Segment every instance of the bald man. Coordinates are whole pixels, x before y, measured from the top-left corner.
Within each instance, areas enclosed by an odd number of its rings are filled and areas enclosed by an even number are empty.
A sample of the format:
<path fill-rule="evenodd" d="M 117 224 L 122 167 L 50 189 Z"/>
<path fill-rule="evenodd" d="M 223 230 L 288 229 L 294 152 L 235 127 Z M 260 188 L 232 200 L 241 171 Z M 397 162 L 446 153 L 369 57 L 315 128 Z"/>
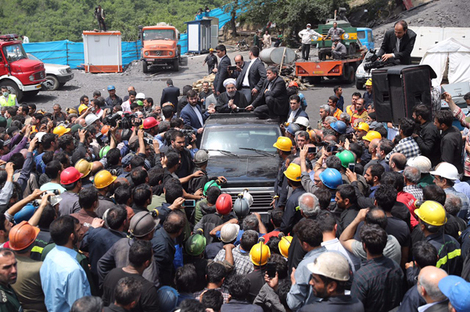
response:
<path fill-rule="evenodd" d="M 380 139 L 376 138 L 378 139 L 373 139 L 369 144 L 368 150 L 371 156 L 371 160 L 364 166 L 364 173 L 371 165 L 376 164 L 380 164 L 381 160 L 379 156 L 381 156 L 377 154 L 377 149 L 379 145 L 381 139 Z"/>
<path fill-rule="evenodd" d="M 426 305 L 418 307 L 420 312 L 448 312 L 448 301 L 446 296 L 440 290 L 438 285 L 440 280 L 441 280 L 449 275 L 443 270 L 432 266 L 428 266 L 423 268 L 422 268 L 418 277 L 418 281 L 417 286 L 419 294 L 425 299 Z"/>
<path fill-rule="evenodd" d="M 390 157 L 389 162 L 389 166 L 391 171 L 402 172 L 404 169 L 405 168 L 407 159 L 405 155 L 400 153 L 393 153 Z"/>

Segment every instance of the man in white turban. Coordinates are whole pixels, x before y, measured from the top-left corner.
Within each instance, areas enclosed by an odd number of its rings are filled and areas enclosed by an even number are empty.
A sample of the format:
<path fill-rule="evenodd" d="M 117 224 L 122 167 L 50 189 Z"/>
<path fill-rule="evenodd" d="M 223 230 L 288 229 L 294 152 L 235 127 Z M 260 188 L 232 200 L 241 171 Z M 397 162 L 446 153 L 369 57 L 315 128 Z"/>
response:
<path fill-rule="evenodd" d="M 241 92 L 237 91 L 236 84 L 236 80 L 232 78 L 227 78 L 223 83 L 224 87 L 226 88 L 226 92 L 224 92 L 219 96 L 216 109 L 220 113 L 227 113 L 238 112 L 240 108 L 246 108 L 249 104 L 245 96 Z"/>

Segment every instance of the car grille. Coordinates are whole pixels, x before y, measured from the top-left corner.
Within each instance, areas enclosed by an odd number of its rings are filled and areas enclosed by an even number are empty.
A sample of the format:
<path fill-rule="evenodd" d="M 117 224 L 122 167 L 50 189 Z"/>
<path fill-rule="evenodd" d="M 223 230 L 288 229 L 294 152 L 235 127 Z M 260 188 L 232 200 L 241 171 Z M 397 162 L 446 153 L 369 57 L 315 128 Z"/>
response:
<path fill-rule="evenodd" d="M 253 198 L 253 204 L 250 208 L 252 212 L 266 212 L 271 210 L 270 203 L 272 202 L 272 198 L 275 191 L 264 188 L 261 190 L 256 190 L 256 188 L 247 188 Z M 245 190 L 241 188 L 228 188 L 226 189 L 222 189 L 223 192 L 231 195 L 233 203 L 237 199 L 238 195 Z"/>
<path fill-rule="evenodd" d="M 34 80 L 41 80 L 45 78 L 45 71 L 40 71 L 42 72 L 38 72 L 34 73 Z"/>
<path fill-rule="evenodd" d="M 150 56 L 167 56 L 169 55 L 169 51 L 162 50 L 158 50 L 156 51 L 150 51 Z"/>
<path fill-rule="evenodd" d="M 72 72 L 71 68 L 67 68 L 66 71 L 68 73 L 72 73 Z"/>

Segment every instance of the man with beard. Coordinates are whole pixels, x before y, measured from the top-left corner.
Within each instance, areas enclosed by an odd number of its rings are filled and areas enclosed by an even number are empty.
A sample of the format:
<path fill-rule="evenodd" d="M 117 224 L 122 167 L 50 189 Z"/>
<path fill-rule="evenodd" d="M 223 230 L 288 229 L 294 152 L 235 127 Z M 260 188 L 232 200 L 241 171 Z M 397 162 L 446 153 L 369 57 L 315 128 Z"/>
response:
<path fill-rule="evenodd" d="M 431 160 L 432 166 L 436 166 L 439 162 L 440 158 L 440 136 L 439 131 L 431 120 L 430 110 L 423 104 L 421 104 L 414 107 L 412 117 L 419 129 L 418 133 L 414 133 L 412 136 L 418 145 L 422 154 L 427 157 Z"/>
<path fill-rule="evenodd" d="M 215 109 L 209 108 L 206 112 L 202 113 L 202 112 L 197 94 L 195 90 L 189 90 L 187 93 L 188 104 L 191 104 L 185 106 L 181 111 L 180 116 L 183 120 L 185 124 L 190 126 L 196 131 L 199 136 L 202 134 L 205 120 L 209 117 L 209 115 L 215 112 Z"/>
<path fill-rule="evenodd" d="M 0 292 L 2 295 L 2 301 L 0 304 L 0 311 L 22 311 L 21 305 L 15 292 L 11 286 L 11 284 L 15 284 L 17 280 L 17 261 L 14 252 L 9 249 L 1 248 L 0 251 Z"/>
<path fill-rule="evenodd" d="M 239 108 L 246 108 L 248 105 L 245 95 L 238 91 L 236 87 L 236 79 L 230 78 L 225 80 L 223 84 L 226 89 L 226 92 L 224 92 L 219 96 L 216 108 L 219 113 L 229 113 L 238 112 Z"/>

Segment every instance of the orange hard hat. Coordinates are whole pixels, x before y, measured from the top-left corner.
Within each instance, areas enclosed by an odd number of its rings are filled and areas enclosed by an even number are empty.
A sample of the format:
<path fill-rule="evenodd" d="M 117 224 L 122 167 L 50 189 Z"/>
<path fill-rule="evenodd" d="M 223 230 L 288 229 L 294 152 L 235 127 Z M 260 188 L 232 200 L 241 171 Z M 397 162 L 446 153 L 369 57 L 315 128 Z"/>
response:
<path fill-rule="evenodd" d="M 290 83 L 289 81 L 288 87 L 297 87 L 298 88 L 299 87 L 297 82 L 295 81 L 291 81 Z"/>
<path fill-rule="evenodd" d="M 146 129 L 150 129 L 158 125 L 158 121 L 153 117 L 147 117 L 143 122 L 143 128 Z"/>
<path fill-rule="evenodd" d="M 109 125 L 104 125 L 101 129 L 102 136 L 103 135 L 107 135 L 108 131 L 109 131 L 110 127 Z"/>
<path fill-rule="evenodd" d="M 16 251 L 25 249 L 35 242 L 37 236 L 40 230 L 38 227 L 33 226 L 26 221 L 22 221 L 22 222 L 12 227 L 9 233 L 9 240 L 10 248 Z"/>

